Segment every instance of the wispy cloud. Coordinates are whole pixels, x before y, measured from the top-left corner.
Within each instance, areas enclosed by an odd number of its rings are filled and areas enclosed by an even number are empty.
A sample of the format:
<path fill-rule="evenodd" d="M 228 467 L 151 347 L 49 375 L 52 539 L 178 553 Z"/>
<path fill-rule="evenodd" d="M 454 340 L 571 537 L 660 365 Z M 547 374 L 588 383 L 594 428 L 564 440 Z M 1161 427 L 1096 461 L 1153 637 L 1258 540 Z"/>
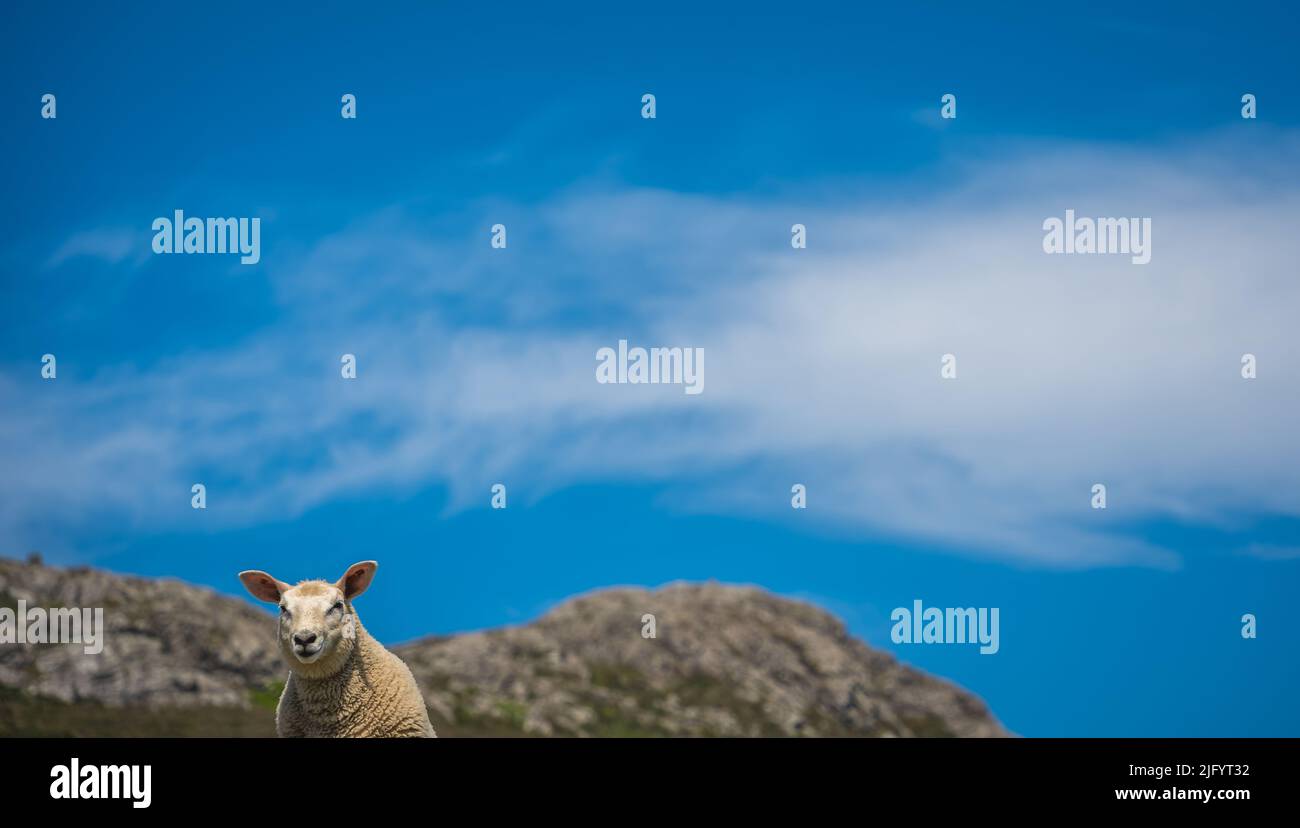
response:
<path fill-rule="evenodd" d="M 284 312 L 278 323 L 231 347 L 179 356 L 140 373 L 128 365 L 57 395 L 33 396 L 0 376 L 0 400 L 10 412 L 0 433 L 0 461 L 25 473 L 0 479 L 0 527 L 18 535 L 56 514 L 69 527 L 106 517 L 144 527 L 175 526 L 187 519 L 189 485 L 209 484 L 208 521 L 225 525 L 284 518 L 355 493 L 446 485 L 452 510 L 481 502 L 490 482 L 513 481 L 533 496 L 583 480 L 672 480 L 674 508 L 800 520 L 827 531 L 894 537 L 1042 565 L 1177 564 L 1177 555 L 1140 539 L 1133 526 L 1149 518 L 1230 525 L 1256 516 L 1300 513 L 1300 442 L 1291 423 L 1300 397 L 1293 314 L 1300 303 L 1294 228 L 1300 190 L 1293 172 L 1231 170 L 1201 163 L 1204 147 L 1151 155 L 1058 146 L 1018 161 L 990 161 L 971 167 L 946 192 L 921 198 L 845 195 L 835 203 L 710 198 L 652 190 L 581 186 L 539 205 L 497 205 L 460 223 L 480 229 L 509 214 L 510 248 L 491 251 L 485 231 L 449 235 L 445 218 L 388 210 L 322 240 L 293 268 L 264 263 Z M 594 351 L 619 339 L 706 349 L 707 392 L 690 398 L 677 388 L 597 385 Z M 1042 220 L 1069 208 L 1083 215 L 1152 216 L 1154 256 L 1137 268 L 1124 257 L 1050 257 L 1041 252 Z M 809 485 L 809 510 L 795 516 L 787 503 L 793 481 Z M 1259 380 L 1240 380 L 1238 358 L 1248 351 L 1260 358 Z M 337 363 L 342 353 L 357 354 L 360 379 L 341 381 Z M 1089 488 L 1096 481 L 1109 486 L 1110 509 L 1089 509 Z M 958 380 L 940 381 L 938 363 L 945 352 L 958 355 Z M 789 226 L 808 225 L 809 250 L 790 249 Z M 1295 169 L 1296 141 L 1285 135 L 1280 158 Z"/>
<path fill-rule="evenodd" d="M 143 259 L 143 251 L 147 251 L 148 236 L 142 233 L 128 228 L 112 228 L 110 229 L 95 229 L 79 232 L 71 236 L 59 246 L 46 262 L 46 268 L 54 268 L 72 259 L 83 257 L 100 260 L 112 264 L 120 263 L 135 254 L 135 260 Z"/>
<path fill-rule="evenodd" d="M 1300 546 L 1283 546 L 1263 544 L 1251 544 L 1241 550 L 1242 554 L 1266 560 L 1289 560 L 1300 559 Z"/>

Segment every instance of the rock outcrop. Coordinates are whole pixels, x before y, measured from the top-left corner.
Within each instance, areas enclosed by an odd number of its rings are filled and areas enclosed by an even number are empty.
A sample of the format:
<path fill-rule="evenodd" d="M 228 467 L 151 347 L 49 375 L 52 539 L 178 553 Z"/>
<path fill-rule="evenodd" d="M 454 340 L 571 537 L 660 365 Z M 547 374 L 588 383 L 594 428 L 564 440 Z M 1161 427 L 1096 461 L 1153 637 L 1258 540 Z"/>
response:
<path fill-rule="evenodd" d="M 641 736 L 1006 736 L 982 702 L 962 689 L 912 668 L 850 636 L 840 621 L 823 610 L 751 587 L 679 583 L 652 590 L 616 587 L 570 599 L 530 624 L 446 637 L 429 637 L 392 648 L 413 670 L 440 735 Z M 0 558 L 0 606 L 104 607 L 106 631 L 103 652 L 89 657 L 79 645 L 0 644 L 0 735 L 168 735 L 273 734 L 273 708 L 286 671 L 275 648 L 273 617 L 243 601 L 178 581 L 123 576 L 83 567 L 65 569 Z M 642 637 L 646 613 L 655 615 L 655 638 Z"/>

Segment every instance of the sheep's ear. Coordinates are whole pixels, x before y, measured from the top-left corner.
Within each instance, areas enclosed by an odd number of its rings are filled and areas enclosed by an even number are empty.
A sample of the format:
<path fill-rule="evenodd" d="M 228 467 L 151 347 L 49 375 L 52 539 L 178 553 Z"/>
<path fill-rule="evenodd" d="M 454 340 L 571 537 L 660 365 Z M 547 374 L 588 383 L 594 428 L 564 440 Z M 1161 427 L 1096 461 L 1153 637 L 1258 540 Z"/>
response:
<path fill-rule="evenodd" d="M 363 593 L 370 585 L 378 565 L 376 561 L 365 561 L 351 565 L 340 580 L 336 583 L 336 587 L 343 592 L 345 599 L 350 601 Z"/>
<path fill-rule="evenodd" d="M 267 602 L 276 603 L 280 601 L 282 593 L 290 589 L 289 585 L 274 578 L 266 572 L 254 570 L 240 572 L 239 577 L 244 586 L 254 597 Z"/>

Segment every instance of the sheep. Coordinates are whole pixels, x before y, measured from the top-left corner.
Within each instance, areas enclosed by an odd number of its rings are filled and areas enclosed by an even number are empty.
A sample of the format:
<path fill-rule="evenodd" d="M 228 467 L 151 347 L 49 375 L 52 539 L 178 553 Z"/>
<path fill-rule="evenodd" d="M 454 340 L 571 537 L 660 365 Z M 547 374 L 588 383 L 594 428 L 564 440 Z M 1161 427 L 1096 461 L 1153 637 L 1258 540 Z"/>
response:
<path fill-rule="evenodd" d="M 310 579 L 291 586 L 260 570 L 242 571 L 238 576 L 247 590 L 258 599 L 279 605 L 278 637 L 280 650 L 290 670 L 276 713 L 276 727 L 279 737 L 436 737 L 421 694 L 407 665 L 368 634 L 351 603 L 369 587 L 377 567 L 375 560 L 353 564 L 336 583 Z"/>

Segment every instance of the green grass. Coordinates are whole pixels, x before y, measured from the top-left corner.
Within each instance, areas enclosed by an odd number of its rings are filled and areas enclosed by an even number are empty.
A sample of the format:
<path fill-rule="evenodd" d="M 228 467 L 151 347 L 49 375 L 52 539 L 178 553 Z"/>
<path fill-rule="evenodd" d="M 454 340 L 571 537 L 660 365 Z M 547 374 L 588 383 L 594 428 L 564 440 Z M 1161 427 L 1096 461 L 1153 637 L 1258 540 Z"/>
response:
<path fill-rule="evenodd" d="M 497 702 L 497 708 L 501 717 L 511 729 L 522 731 L 527 715 L 527 707 L 520 703 L 507 700 Z"/>
<path fill-rule="evenodd" d="M 282 680 L 276 680 L 259 689 L 249 690 L 249 701 L 257 708 L 270 711 L 274 713 L 278 706 L 279 701 L 286 683 Z"/>
<path fill-rule="evenodd" d="M 283 680 L 249 691 L 250 709 L 223 707 L 112 707 L 93 702 L 70 703 L 31 695 L 12 689 L 0 688 L 0 737 L 274 737 L 274 712 L 284 686 Z M 726 709 L 739 723 L 744 734 L 752 736 L 780 736 L 784 733 L 768 717 L 760 702 L 741 698 L 729 683 L 709 676 L 694 674 L 658 693 L 642 672 L 624 664 L 592 664 L 590 685 L 567 687 L 577 703 L 592 710 L 596 717 L 578 732 L 556 731 L 556 736 L 637 737 L 661 737 L 670 735 L 663 702 L 666 695 L 675 694 L 686 707 Z M 443 720 L 431 710 L 429 715 L 440 737 L 491 737 L 526 736 L 523 727 L 529 711 L 527 703 L 499 699 L 481 713 L 471 703 L 478 691 L 469 687 L 452 692 L 452 721 Z M 812 708 L 805 715 L 809 730 L 824 736 L 860 735 Z M 918 736 L 950 736 L 938 717 L 918 717 L 905 722 Z"/>
<path fill-rule="evenodd" d="M 275 737 L 274 714 L 261 708 L 249 710 L 226 707 L 168 707 L 164 708 L 112 707 L 92 702 L 69 703 L 54 699 L 33 696 L 8 688 L 0 688 L 0 737 Z"/>

